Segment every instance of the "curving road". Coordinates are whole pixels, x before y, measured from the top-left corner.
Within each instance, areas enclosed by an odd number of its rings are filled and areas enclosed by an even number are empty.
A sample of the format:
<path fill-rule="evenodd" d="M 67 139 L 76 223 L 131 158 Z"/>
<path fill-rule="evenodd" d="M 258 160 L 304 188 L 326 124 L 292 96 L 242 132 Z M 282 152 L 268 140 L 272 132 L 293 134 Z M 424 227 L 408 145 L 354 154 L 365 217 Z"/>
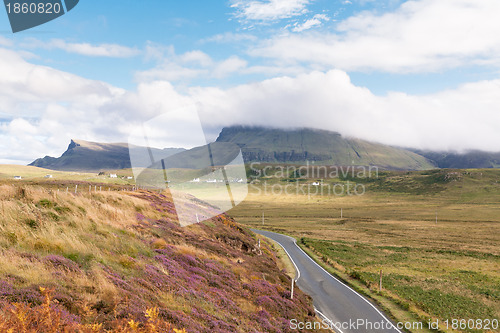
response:
<path fill-rule="evenodd" d="M 266 231 L 252 229 L 254 232 L 269 238 L 281 245 L 292 261 L 297 272 L 295 281 L 302 291 L 308 294 L 313 298 L 314 306 L 318 314 L 322 318 L 338 333 L 366 333 L 370 332 L 381 333 L 402 333 L 386 318 L 384 314 L 371 303 L 355 291 L 327 272 L 312 259 L 296 244 L 296 240 L 288 236 Z"/>

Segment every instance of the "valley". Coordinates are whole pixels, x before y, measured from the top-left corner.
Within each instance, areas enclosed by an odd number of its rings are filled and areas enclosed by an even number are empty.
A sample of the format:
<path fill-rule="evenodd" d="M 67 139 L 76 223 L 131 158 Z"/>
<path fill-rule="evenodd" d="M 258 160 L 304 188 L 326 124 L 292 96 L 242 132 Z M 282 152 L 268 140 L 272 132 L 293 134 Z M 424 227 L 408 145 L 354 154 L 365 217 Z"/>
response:
<path fill-rule="evenodd" d="M 228 212 L 237 220 L 256 229 L 267 230 L 292 235 L 301 246 L 331 272 L 373 299 L 391 314 L 396 321 L 425 323 L 430 320 L 475 319 L 498 319 L 500 315 L 500 205 L 500 171 L 486 170 L 443 170 L 404 172 L 380 172 L 378 177 L 368 178 L 358 177 L 322 178 L 293 178 L 294 183 L 310 184 L 314 182 L 325 184 L 344 184 L 348 181 L 366 186 L 364 195 L 332 195 L 316 190 L 316 186 L 310 186 L 312 193 L 292 192 L 275 194 L 270 190 L 264 192 L 263 186 L 276 188 L 289 185 L 290 177 L 254 178 L 255 183 L 244 203 Z M 380 270 L 383 272 L 383 289 L 379 291 Z M 457 332 L 452 330 L 439 327 L 444 332 Z"/>

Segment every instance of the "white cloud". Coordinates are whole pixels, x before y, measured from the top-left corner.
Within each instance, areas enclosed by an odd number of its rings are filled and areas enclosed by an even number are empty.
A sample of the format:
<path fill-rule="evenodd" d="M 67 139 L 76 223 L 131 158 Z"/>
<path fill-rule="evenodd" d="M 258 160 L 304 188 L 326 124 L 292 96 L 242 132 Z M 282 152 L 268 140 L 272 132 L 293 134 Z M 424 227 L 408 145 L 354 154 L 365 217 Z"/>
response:
<path fill-rule="evenodd" d="M 102 82 L 89 80 L 80 77 L 69 73 L 63 72 L 48 67 L 34 65 L 27 62 L 20 56 L 14 52 L 0 48 L 0 111 L 3 119 L 0 125 L 0 159 L 4 161 L 16 161 L 26 163 L 40 156 L 41 152 L 48 153 L 55 153 L 72 138 L 77 137 L 85 138 L 94 136 L 100 124 L 113 124 L 113 113 L 101 113 L 100 109 L 109 102 L 121 96 L 126 92 Z M 108 132 L 112 133 L 115 128 L 109 127 Z M 102 139 L 110 137 L 106 135 L 100 135 Z"/>
<path fill-rule="evenodd" d="M 206 53 L 199 50 L 194 50 L 181 54 L 177 54 L 174 47 L 148 42 L 145 49 L 145 59 L 156 62 L 155 67 L 145 70 L 136 72 L 135 76 L 136 82 L 149 82 L 159 80 L 164 80 L 170 82 L 181 82 L 185 83 L 199 78 L 218 79 L 224 79 L 232 74 L 251 75 L 264 75 L 267 77 L 279 75 L 296 75 L 305 72 L 305 68 L 301 66 L 296 66 L 285 64 L 279 62 L 268 64 L 253 65 L 246 60 L 236 56 L 230 56 L 226 59 L 216 60 Z M 247 39 L 239 35 L 225 34 L 212 39 L 215 42 L 229 42 L 232 38 L 234 41 L 241 40 Z M 247 35 L 252 37 L 247 40 L 253 40 L 253 35 Z"/>
<path fill-rule="evenodd" d="M 304 74 L 306 71 L 304 67 L 298 66 L 290 66 L 282 65 L 276 64 L 278 65 L 253 65 L 241 70 L 241 73 L 244 74 L 255 75 L 253 74 L 264 75 L 267 77 L 273 77 L 287 75 L 292 76 L 296 76 L 300 74 Z"/>
<path fill-rule="evenodd" d="M 181 62 L 186 64 L 190 64 L 191 63 L 196 64 L 202 67 L 208 67 L 212 65 L 213 65 L 213 61 L 209 55 L 201 51 L 197 50 L 193 51 L 192 51 L 185 53 L 179 57 Z"/>
<path fill-rule="evenodd" d="M 247 62 L 239 57 L 233 56 L 220 61 L 215 61 L 207 54 L 199 50 L 190 51 L 180 55 L 176 54 L 173 47 L 169 48 L 153 46 L 145 53 L 159 62 L 156 67 L 143 71 L 136 72 L 136 80 L 139 82 L 149 82 L 159 80 L 163 80 L 171 82 L 191 80 L 197 78 L 223 78 L 230 74 L 244 70 L 247 66 Z"/>
<path fill-rule="evenodd" d="M 212 126 L 224 126 L 238 124 L 286 127 L 311 127 L 337 131 L 345 135 L 393 145 L 432 149 L 478 149 L 500 151 L 500 114 L 497 109 L 500 104 L 500 80 L 487 81 L 467 84 L 458 89 L 421 96 L 414 96 L 402 93 L 392 93 L 384 97 L 376 96 L 367 89 L 353 85 L 345 72 L 334 70 L 327 73 L 315 72 L 292 78 L 286 77 L 276 78 L 253 84 L 245 85 L 226 90 L 216 89 L 197 89 L 192 92 L 203 106 L 203 119 L 206 124 Z"/>
<path fill-rule="evenodd" d="M 312 63 L 328 68 L 340 68 L 344 70 L 370 71 L 374 70 L 399 73 L 430 72 L 476 64 L 500 66 L 500 19 L 500 2 L 496 0 L 440 0 L 405 1 L 396 11 L 379 15 L 368 12 L 363 12 L 340 23 L 336 33 L 278 36 L 266 41 L 252 51 L 252 56 L 269 57 L 290 63 L 301 62 Z"/>
<path fill-rule="evenodd" d="M 170 45 L 165 45 L 148 41 L 147 41 L 144 53 L 145 59 L 149 61 L 162 61 L 167 57 L 171 57 L 175 56 L 175 50 L 174 46 Z"/>
<path fill-rule="evenodd" d="M 171 82 L 186 80 L 190 80 L 201 76 L 208 75 L 209 72 L 208 67 L 213 66 L 214 62 L 209 55 L 199 50 L 190 51 L 183 54 L 176 54 L 174 47 L 148 42 L 146 46 L 145 55 L 146 60 L 152 60 L 156 62 L 156 66 L 150 69 L 142 71 L 138 71 L 135 75 L 135 79 L 139 82 L 149 82 L 157 80 L 163 80 Z"/>
<path fill-rule="evenodd" d="M 187 94 L 181 94 L 168 82 L 155 81 L 140 83 L 135 91 L 125 91 L 98 81 L 89 80 L 47 67 L 30 64 L 14 52 L 0 49 L 0 113 L 4 119 L 0 126 L 0 161 L 14 161 L 27 163 L 38 157 L 47 155 L 58 156 L 63 152 L 71 138 L 107 142 L 125 142 L 130 132 L 143 122 L 169 111 L 175 111 L 194 103 L 199 105 L 203 123 L 210 128 L 236 124 L 259 125 L 282 127 L 312 127 L 338 131 L 345 135 L 396 145 L 435 149 L 469 149 L 500 150 L 500 80 L 484 81 L 466 84 L 456 89 L 418 96 L 394 92 L 384 96 L 376 96 L 368 89 L 354 85 L 345 71 L 314 72 L 293 77 L 280 77 L 228 89 L 212 88 L 190 88 Z M 224 71 L 247 71 L 251 69 L 239 58 L 230 58 L 223 62 L 213 62 L 221 67 L 221 75 L 225 75 Z M 189 133 L 190 128 L 183 128 L 184 133 Z M 199 59 L 199 54 L 188 59 Z"/>
<path fill-rule="evenodd" d="M 108 98 L 123 91 L 113 87 L 103 82 L 88 80 L 69 73 L 56 70 L 49 67 L 33 65 L 27 62 L 18 54 L 14 52 L 0 48 L 0 83 L 0 95 L 7 100 L 22 97 L 21 99 L 28 102 L 44 102 L 55 98 L 64 101 L 78 102 L 80 98 L 85 97 L 87 101 L 94 103 L 100 103 L 103 98 Z"/>
<path fill-rule="evenodd" d="M 300 32 L 311 29 L 312 28 L 320 26 L 323 24 L 323 21 L 329 21 L 329 17 L 324 14 L 317 14 L 312 18 L 308 20 L 307 20 L 302 24 L 298 24 L 291 30 L 295 32 Z"/>
<path fill-rule="evenodd" d="M 10 131 L 20 134 L 25 135 L 32 135 L 37 133 L 37 130 L 35 126 L 34 126 L 24 119 L 20 118 L 16 118 L 11 121 L 8 125 Z"/>
<path fill-rule="evenodd" d="M 83 55 L 87 56 L 100 57 L 125 58 L 133 57 L 139 55 L 140 51 L 136 49 L 116 44 L 108 44 L 92 45 L 88 43 L 68 43 L 62 40 L 54 40 L 48 45 L 53 45 L 54 47 L 62 49 L 70 53 L 74 53 Z"/>
<path fill-rule="evenodd" d="M 134 57 L 142 53 L 140 50 L 117 44 L 107 44 L 93 45 L 89 43 L 73 43 L 60 39 L 53 39 L 48 42 L 44 42 L 34 39 L 32 39 L 22 45 L 29 48 L 61 49 L 67 52 L 86 56 L 95 57 L 125 58 Z"/>
<path fill-rule="evenodd" d="M 235 56 L 233 56 L 221 62 L 215 67 L 213 71 L 213 75 L 218 78 L 223 78 L 233 73 L 238 72 L 246 68 L 247 66 L 247 62 Z"/>
<path fill-rule="evenodd" d="M 273 21 L 292 17 L 301 15 L 307 12 L 306 6 L 312 1 L 310 0 L 268 0 L 264 1 L 250 0 L 234 0 L 231 7 L 236 8 L 238 17 L 248 20 L 257 21 Z"/>
<path fill-rule="evenodd" d="M 2 36 L 0 36 L 0 46 L 12 46 L 13 42 L 9 39 Z"/>
<path fill-rule="evenodd" d="M 175 63 L 166 61 L 160 65 L 148 70 L 137 72 L 135 76 L 138 82 L 149 82 L 159 80 L 163 80 L 171 82 L 190 80 L 201 76 L 205 76 L 209 74 L 209 71 L 205 69 L 193 68 L 185 67 Z"/>
<path fill-rule="evenodd" d="M 214 36 L 202 40 L 203 43 L 209 42 L 222 43 L 236 43 L 246 41 L 255 41 L 258 39 L 256 36 L 249 34 L 226 32 L 226 33 L 214 35 Z"/>

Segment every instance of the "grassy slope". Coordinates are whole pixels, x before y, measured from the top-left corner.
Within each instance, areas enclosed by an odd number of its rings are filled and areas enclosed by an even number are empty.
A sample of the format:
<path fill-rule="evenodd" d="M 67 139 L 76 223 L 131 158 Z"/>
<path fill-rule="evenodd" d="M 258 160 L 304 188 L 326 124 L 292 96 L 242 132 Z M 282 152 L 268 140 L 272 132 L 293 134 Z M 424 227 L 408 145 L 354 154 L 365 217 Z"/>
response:
<path fill-rule="evenodd" d="M 174 206 L 165 195 L 148 192 L 124 192 L 80 193 L 76 195 L 56 191 L 45 183 L 40 186 L 32 183 L 5 181 L 0 188 L 0 297 L 1 307 L 0 328 L 5 331 L 9 328 L 19 329 L 24 325 L 32 325 L 35 329 L 49 331 L 56 324 L 71 331 L 98 332 L 113 328 L 117 331 L 132 331 L 137 324 L 146 332 L 153 323 L 159 331 L 166 332 L 182 328 L 189 332 L 287 332 L 287 320 L 294 318 L 315 321 L 310 299 L 298 290 L 293 301 L 288 300 L 290 278 L 278 269 L 275 255 L 266 243 L 262 242 L 262 253 L 256 248 L 256 237 L 223 215 L 203 224 L 180 228 L 174 221 Z M 41 320 L 46 315 L 57 317 L 60 322 Z M 48 288 L 42 293 L 38 292 L 40 287 Z M 26 304 L 19 306 L 15 302 Z"/>
<path fill-rule="evenodd" d="M 366 287 L 367 292 L 376 294 L 379 270 L 384 271 L 384 296 L 400 304 L 392 306 L 396 313 L 408 309 L 419 317 L 425 319 L 429 317 L 442 319 L 451 318 L 479 319 L 500 317 L 500 181 L 500 170 L 439 170 L 424 172 L 387 172 L 374 179 L 360 179 L 350 177 L 342 179 L 325 179 L 324 184 L 359 182 L 366 186 L 367 191 L 364 196 L 300 195 L 263 195 L 262 184 L 253 187 L 254 193 L 259 189 L 260 194 L 250 195 L 244 203 L 228 213 L 240 221 L 261 228 L 261 215 L 265 212 L 267 228 L 288 233 L 302 239 L 304 243 L 335 267 L 338 272 L 348 279 L 354 279 Z M 279 179 L 267 179 L 269 186 L 291 184 Z M 304 179 L 295 183 L 306 184 L 313 179 Z M 439 215 L 436 225 L 436 210 Z M 344 215 L 340 219 L 340 209 Z"/>

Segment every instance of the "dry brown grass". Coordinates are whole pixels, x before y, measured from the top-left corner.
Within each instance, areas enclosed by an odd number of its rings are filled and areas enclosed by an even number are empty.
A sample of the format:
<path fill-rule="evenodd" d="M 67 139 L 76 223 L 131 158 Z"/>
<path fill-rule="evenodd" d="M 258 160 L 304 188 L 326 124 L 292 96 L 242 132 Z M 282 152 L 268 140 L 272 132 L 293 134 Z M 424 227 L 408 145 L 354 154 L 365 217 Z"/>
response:
<path fill-rule="evenodd" d="M 434 198 L 427 198 L 415 203 L 412 198 L 398 197 L 382 197 L 368 194 L 362 197 L 313 197 L 309 199 L 305 196 L 249 195 L 244 203 L 229 212 L 240 221 L 253 227 L 282 229 L 297 236 L 305 236 L 320 239 L 354 241 L 376 245 L 420 247 L 467 250 L 500 255 L 500 207 L 488 205 L 447 205 Z M 262 212 L 265 212 L 265 225 L 262 227 Z M 435 214 L 438 210 L 438 224 L 435 223 Z M 343 219 L 339 218 L 341 207 L 343 211 Z M 497 214 L 495 218 L 490 217 Z"/>
<path fill-rule="evenodd" d="M 466 303 L 453 305 L 466 312 L 469 307 L 478 313 L 484 309 L 482 317 L 500 317 L 500 303 L 498 299 L 498 289 L 500 285 L 500 206 L 496 200 L 500 195 L 492 189 L 485 191 L 480 183 L 470 187 L 452 188 L 439 194 L 427 195 L 396 194 L 381 192 L 369 192 L 363 196 L 342 197 L 324 196 L 250 194 L 242 204 L 229 212 L 237 221 L 258 229 L 262 228 L 292 235 L 299 239 L 303 237 L 324 241 L 338 248 L 344 247 L 346 252 L 320 252 L 320 258 L 328 253 L 335 257 L 329 263 L 340 274 L 351 280 L 352 271 L 363 274 L 360 289 L 369 284 L 368 293 L 378 294 L 375 278 L 382 268 L 384 275 L 403 276 L 411 281 L 394 287 L 394 291 L 407 284 L 411 288 L 421 288 L 425 291 L 436 289 L 442 292 L 472 300 L 474 304 Z M 405 295 L 403 291 L 395 293 L 388 289 L 385 294 L 390 299 L 398 299 L 409 305 L 410 310 L 422 318 L 436 317 L 431 310 L 423 311 L 421 307 L 396 294 Z M 400 307 L 390 303 L 383 305 L 392 307 L 393 312 L 403 318 L 407 317 Z M 430 308 L 439 311 L 439 305 L 429 304 Z M 262 226 L 262 212 L 265 212 L 265 222 Z M 477 282 L 479 278 L 484 279 L 485 283 Z M 436 210 L 438 214 L 438 221 L 436 225 Z M 344 215 L 340 219 L 340 209 Z"/>
<path fill-rule="evenodd" d="M 40 186 L 17 185 L 1 185 L 0 190 L 1 213 L 0 226 L 0 276 L 14 276 L 22 285 L 50 285 L 54 283 L 53 268 L 38 260 L 29 260 L 22 254 L 32 253 L 43 257 L 48 254 L 57 254 L 81 260 L 80 264 L 86 265 L 86 258 L 92 258 L 93 262 L 102 262 L 121 268 L 131 264 L 129 257 L 141 252 L 147 253 L 150 249 L 141 240 L 129 241 L 139 235 L 135 227 L 137 223 L 136 215 L 138 211 L 148 211 L 148 215 L 153 217 L 160 216 L 146 201 L 117 192 L 90 193 L 75 195 L 71 193 L 58 193 Z M 77 286 L 81 289 L 81 298 L 90 303 L 102 298 L 112 305 L 118 297 L 116 288 L 104 275 L 100 268 L 90 266 L 89 271 L 67 272 L 59 283 L 70 290 Z M 127 242 L 118 235 L 126 231 L 133 237 L 127 237 Z"/>
<path fill-rule="evenodd" d="M 0 311 L 5 321 L 0 322 L 0 331 L 15 332 L 26 323 L 25 331 L 98 332 L 171 332 L 165 321 L 169 321 L 193 331 L 194 327 L 212 327 L 212 322 L 219 321 L 222 328 L 227 323 L 232 328 L 237 321 L 242 331 L 250 331 L 256 326 L 254 316 L 270 316 L 271 325 L 280 327 L 284 324 L 280 319 L 286 309 L 265 308 L 270 312 L 257 313 L 257 296 L 269 290 L 257 284 L 248 291 L 244 285 L 251 272 L 255 273 L 252 279 L 260 280 L 264 278 L 270 286 L 281 283 L 287 277 L 275 268 L 274 255 L 269 252 L 264 256 L 253 256 L 250 251 L 255 240 L 226 216 L 220 216 L 206 223 L 183 228 L 175 224 L 172 202 L 166 196 L 147 191 L 127 192 L 68 193 L 48 187 L 19 182 L 2 186 L 0 225 L 0 285 L 4 307 Z M 36 326 L 37 314 L 43 310 L 39 297 L 32 292 L 39 286 L 54 288 L 58 304 L 76 317 L 81 323 L 58 324 L 53 326 Z M 297 291 L 296 305 L 290 308 L 294 317 L 310 318 L 310 306 L 304 295 Z M 242 305 L 244 309 L 232 308 L 237 297 L 249 298 Z M 155 322 L 156 315 L 153 306 L 161 308 L 162 321 Z M 282 288 L 280 293 L 274 293 L 276 297 L 286 297 L 286 290 Z M 17 306 L 12 302 L 25 302 L 30 305 Z M 156 330 L 149 324 L 157 325 L 164 328 Z M 145 319 L 142 311 L 150 307 Z M 215 272 L 221 272 L 222 280 L 218 279 Z M 232 238 L 228 242 L 223 238 L 226 234 Z M 183 284 L 193 293 L 184 292 Z M 19 322 L 19 316 L 28 321 Z M 234 258 L 243 258 L 241 263 Z"/>

